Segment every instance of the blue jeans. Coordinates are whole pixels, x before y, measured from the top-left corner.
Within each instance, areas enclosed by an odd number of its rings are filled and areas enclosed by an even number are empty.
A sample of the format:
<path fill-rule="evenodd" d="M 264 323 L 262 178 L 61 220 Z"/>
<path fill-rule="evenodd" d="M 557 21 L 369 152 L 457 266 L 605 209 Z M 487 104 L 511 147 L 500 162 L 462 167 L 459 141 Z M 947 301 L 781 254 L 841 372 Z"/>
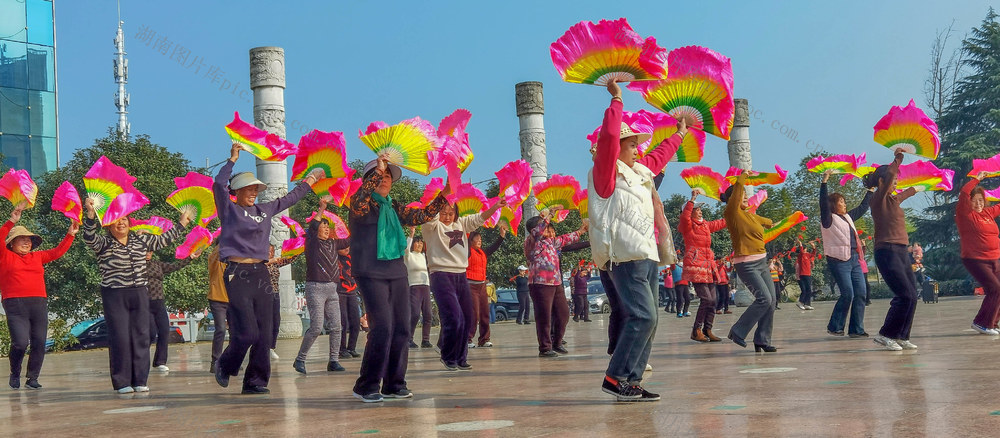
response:
<path fill-rule="evenodd" d="M 827 263 L 831 271 L 834 280 L 840 290 L 840 296 L 832 312 L 828 326 L 828 330 L 832 332 L 843 332 L 849 311 L 850 313 L 850 322 L 848 328 L 848 334 L 860 334 L 865 333 L 863 322 L 864 318 L 866 290 L 864 274 L 862 273 L 858 255 L 854 253 L 849 261 L 841 261 L 831 257 L 827 257 Z"/>
<path fill-rule="evenodd" d="M 748 288 L 755 297 L 755 301 L 748 307 L 732 327 L 730 333 L 745 340 L 752 327 L 757 326 L 754 336 L 754 345 L 771 345 L 771 338 L 776 299 L 775 284 L 771 278 L 766 257 L 759 260 L 735 264 L 734 268 L 739 278 Z"/>
<path fill-rule="evenodd" d="M 657 274 L 657 263 L 650 259 L 613 264 L 610 274 L 616 290 L 620 309 L 625 316 L 606 374 L 610 377 L 633 384 L 640 382 L 647 363 L 657 325 L 657 292 L 652 289 L 658 287 Z"/>

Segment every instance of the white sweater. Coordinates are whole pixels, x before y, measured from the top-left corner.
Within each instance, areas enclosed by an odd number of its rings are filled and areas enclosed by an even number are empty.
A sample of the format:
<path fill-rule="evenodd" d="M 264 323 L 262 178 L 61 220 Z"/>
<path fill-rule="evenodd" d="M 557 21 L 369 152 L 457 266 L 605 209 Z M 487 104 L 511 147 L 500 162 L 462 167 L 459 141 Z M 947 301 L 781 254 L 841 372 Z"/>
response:
<path fill-rule="evenodd" d="M 422 285 L 429 286 L 429 277 L 426 258 L 424 253 L 411 251 L 413 239 L 412 236 L 407 238 L 407 247 L 403 257 L 407 271 L 409 286 L 418 286 Z"/>
<path fill-rule="evenodd" d="M 469 245 L 468 234 L 480 227 L 485 222 L 480 213 L 462 217 L 447 225 L 442 224 L 437 218 L 421 226 L 421 232 L 425 243 L 428 269 L 430 273 L 438 272 L 457 273 L 465 274 L 468 266 Z"/>

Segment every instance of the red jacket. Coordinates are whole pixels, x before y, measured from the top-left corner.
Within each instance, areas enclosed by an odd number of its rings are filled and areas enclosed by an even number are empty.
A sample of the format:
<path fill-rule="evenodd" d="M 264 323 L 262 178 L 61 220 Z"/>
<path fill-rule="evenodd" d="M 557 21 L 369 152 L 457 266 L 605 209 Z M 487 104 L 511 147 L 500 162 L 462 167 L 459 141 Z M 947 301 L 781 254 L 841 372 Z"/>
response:
<path fill-rule="evenodd" d="M 956 209 L 955 219 L 960 239 L 960 256 L 963 258 L 983 260 L 995 260 L 1000 258 L 1000 233 L 995 219 L 1000 213 L 1000 204 L 984 208 L 982 212 L 978 213 L 974 212 L 971 207 L 971 201 L 969 195 L 980 181 L 972 177 L 969 182 L 964 185 L 960 193 Z"/>
<path fill-rule="evenodd" d="M 729 279 L 727 270 L 725 266 L 725 262 L 720 261 L 717 263 L 716 276 L 716 284 L 723 285 L 728 285 Z"/>
<path fill-rule="evenodd" d="M 3 299 L 30 297 L 46 297 L 44 270 L 43 265 L 59 258 L 69 249 L 75 237 L 68 234 L 56 248 L 42 251 L 34 251 L 22 256 L 4 247 L 0 251 L 0 293 Z M 0 229 L 0 242 L 5 242 L 10 231 L 15 225 L 8 220 Z"/>
<path fill-rule="evenodd" d="M 714 284 L 714 272 L 716 268 L 715 257 L 711 247 L 711 233 L 727 228 L 725 219 L 696 222 L 692 216 L 694 202 L 689 201 L 685 205 L 679 219 L 678 228 L 684 240 L 685 249 L 682 278 L 685 282 Z"/>
<path fill-rule="evenodd" d="M 797 261 L 798 275 L 801 276 L 811 276 L 811 272 L 813 265 L 813 261 L 816 256 L 817 249 L 812 252 L 804 248 L 795 248 L 798 253 Z"/>

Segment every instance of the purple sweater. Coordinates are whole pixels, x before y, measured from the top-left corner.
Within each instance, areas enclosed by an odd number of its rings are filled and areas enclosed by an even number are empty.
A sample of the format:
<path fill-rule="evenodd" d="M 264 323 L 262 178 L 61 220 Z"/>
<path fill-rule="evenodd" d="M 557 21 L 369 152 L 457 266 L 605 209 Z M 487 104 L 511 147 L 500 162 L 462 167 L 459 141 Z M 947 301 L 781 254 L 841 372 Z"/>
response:
<path fill-rule="evenodd" d="M 267 203 L 258 203 L 249 207 L 242 207 L 231 201 L 229 197 L 228 181 L 235 163 L 227 160 L 218 172 L 213 185 L 213 192 L 222 230 L 219 239 L 220 261 L 224 261 L 231 257 L 237 257 L 267 260 L 269 253 L 271 226 L 271 220 L 276 214 L 289 208 L 311 191 L 310 186 L 304 182 L 299 184 L 283 197 Z"/>

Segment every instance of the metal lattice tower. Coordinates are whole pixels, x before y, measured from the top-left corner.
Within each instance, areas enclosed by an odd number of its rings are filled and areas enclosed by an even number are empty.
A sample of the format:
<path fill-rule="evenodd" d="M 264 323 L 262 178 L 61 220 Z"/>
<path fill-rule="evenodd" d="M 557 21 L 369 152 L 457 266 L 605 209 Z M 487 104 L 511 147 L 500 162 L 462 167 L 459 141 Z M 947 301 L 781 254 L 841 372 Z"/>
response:
<path fill-rule="evenodd" d="M 118 121 L 116 129 L 119 139 L 124 140 L 128 140 L 130 132 L 130 125 L 127 120 L 127 108 L 129 104 L 129 95 L 126 91 L 125 86 L 127 84 L 128 72 L 128 65 L 124 44 L 124 40 L 122 27 L 123 23 L 120 18 L 120 11 L 119 13 L 118 29 L 114 41 L 116 50 L 114 62 L 114 76 L 118 89 L 115 94 L 115 105 L 117 109 Z"/>

